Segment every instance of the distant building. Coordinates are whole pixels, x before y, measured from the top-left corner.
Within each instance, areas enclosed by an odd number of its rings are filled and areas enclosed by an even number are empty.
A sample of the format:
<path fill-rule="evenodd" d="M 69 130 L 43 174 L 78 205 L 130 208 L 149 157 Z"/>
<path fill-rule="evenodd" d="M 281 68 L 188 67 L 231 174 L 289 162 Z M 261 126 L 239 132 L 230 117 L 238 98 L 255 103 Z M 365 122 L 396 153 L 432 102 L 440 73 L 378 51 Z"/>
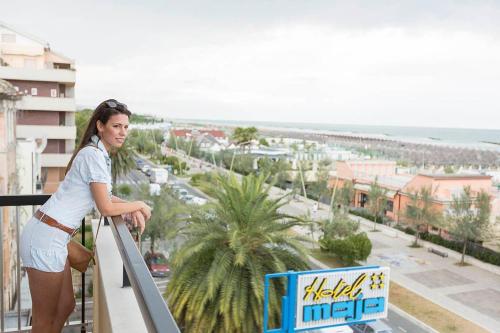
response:
<path fill-rule="evenodd" d="M 15 129 L 16 107 L 15 103 L 20 97 L 14 87 L 9 83 L 0 79 L 0 195 L 10 195 L 17 194 L 18 190 L 18 178 L 16 170 L 16 140 Z M 15 234 L 15 229 L 16 207 L 0 207 L 0 229 L 2 236 L 2 253 L 3 275 L 2 277 L 4 290 L 0 291 L 5 295 L 4 302 L 4 307 L 9 309 L 13 302 L 16 290 L 15 281 L 16 263 L 15 259 L 16 255 L 16 248 L 15 243 L 10 236 Z"/>
<path fill-rule="evenodd" d="M 429 174 L 421 173 L 414 175 L 396 173 L 396 163 L 392 161 L 366 160 L 354 160 L 352 161 L 337 161 L 336 175 L 331 177 L 329 181 L 329 187 L 341 188 L 346 181 L 351 181 L 354 187 L 355 195 L 352 203 L 354 207 L 368 207 L 368 194 L 372 183 L 377 179 L 377 183 L 387 190 L 387 204 L 385 215 L 396 222 L 404 221 L 406 209 L 411 202 L 410 195 L 424 187 L 430 188 L 434 198 L 433 205 L 437 209 L 445 214 L 454 196 L 459 196 L 465 186 L 470 186 L 473 195 L 483 190 L 490 194 L 492 201 L 492 211 L 491 220 L 493 224 L 500 211 L 500 198 L 493 184 L 491 176 L 472 174 Z M 428 231 L 432 233 L 440 234 L 446 237 L 448 232 L 429 226 Z M 500 237 L 500 229 L 497 228 L 495 237 Z"/>
<path fill-rule="evenodd" d="M 184 138 L 184 139 L 192 137 L 196 137 L 198 136 L 207 134 L 219 140 L 227 140 L 228 138 L 224 131 L 216 129 L 172 129 L 171 131 L 171 135 L 173 135 L 179 138 Z"/>
<path fill-rule="evenodd" d="M 229 143 L 229 139 L 224 131 L 216 129 L 182 128 L 184 129 L 172 129 L 169 134 L 169 139 L 171 135 L 178 139 L 190 140 L 193 138 L 201 145 L 200 149 L 207 151 L 219 151 L 228 148 Z"/>
<path fill-rule="evenodd" d="M 213 136 L 209 134 L 203 134 L 197 138 L 197 142 L 200 146 L 201 151 L 206 151 L 212 153 L 218 152 L 222 150 L 226 149 L 226 145 L 225 145 L 218 140 Z"/>
<path fill-rule="evenodd" d="M 18 140 L 33 140 L 44 147 L 40 162 L 41 168 L 41 185 L 44 193 L 52 193 L 56 191 L 60 181 L 64 178 L 65 168 L 74 150 L 76 134 L 75 119 L 76 106 L 75 101 L 75 72 L 74 61 L 53 51 L 47 42 L 31 35 L 17 30 L 4 24 L 0 23 L 0 78 L 10 82 L 23 98 L 18 103 L 16 134 Z"/>

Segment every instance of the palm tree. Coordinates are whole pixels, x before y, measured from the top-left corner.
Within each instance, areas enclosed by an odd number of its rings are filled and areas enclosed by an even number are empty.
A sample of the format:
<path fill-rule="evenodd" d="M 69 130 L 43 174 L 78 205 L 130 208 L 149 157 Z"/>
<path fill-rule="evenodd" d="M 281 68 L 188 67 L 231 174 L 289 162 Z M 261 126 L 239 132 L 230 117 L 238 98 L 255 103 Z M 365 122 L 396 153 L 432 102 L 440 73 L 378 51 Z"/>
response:
<path fill-rule="evenodd" d="M 430 187 L 422 187 L 420 190 L 410 194 L 410 204 L 407 206 L 405 214 L 409 221 L 415 225 L 416 230 L 415 239 L 413 244 L 414 248 L 418 246 L 418 241 L 420 237 L 420 231 L 421 227 L 427 224 L 439 226 L 442 220 L 441 218 L 441 214 L 433 205 L 433 195 Z"/>
<path fill-rule="evenodd" d="M 128 174 L 128 173 L 135 168 L 135 164 L 134 157 L 136 156 L 135 152 L 131 146 L 126 142 L 118 149 L 112 151 L 110 155 L 112 162 L 112 167 L 111 171 L 113 184 L 116 184 L 116 181 L 119 176 Z"/>
<path fill-rule="evenodd" d="M 305 238 L 288 234 L 293 226 L 306 224 L 298 218 L 278 212 L 286 203 L 285 197 L 271 199 L 269 193 L 271 186 L 265 183 L 268 177 L 263 175 L 257 176 L 252 174 L 244 177 L 240 183 L 234 175 L 217 177 L 217 189 L 212 186 L 211 195 L 216 199 L 209 210 L 200 210 L 194 215 L 184 233 L 187 240 L 173 256 L 173 276 L 167 288 L 166 296 L 177 322 L 189 333 L 253 333 L 262 331 L 263 296 L 264 276 L 269 273 L 293 270 L 302 270 L 307 268 L 305 251 L 301 243 Z M 282 281 L 272 282 L 270 287 L 269 312 L 270 325 L 278 325 L 280 315 L 280 297 L 286 288 Z"/>
<path fill-rule="evenodd" d="M 236 144 L 244 149 L 245 146 L 250 144 L 253 140 L 257 140 L 258 136 L 258 132 L 257 128 L 253 127 L 244 128 L 240 127 L 236 127 L 234 131 L 232 137 Z"/>
<path fill-rule="evenodd" d="M 374 226 L 373 231 L 377 230 L 376 229 L 377 220 L 378 216 L 383 214 L 386 208 L 387 204 L 387 200 L 386 193 L 387 195 L 387 190 L 381 187 L 378 183 L 377 178 L 375 178 L 374 182 L 371 183 L 370 188 L 368 194 L 368 200 L 369 210 L 374 217 Z"/>
<path fill-rule="evenodd" d="M 236 145 L 240 147 L 243 153 L 245 152 L 245 147 L 250 147 L 253 140 L 257 140 L 258 136 L 258 132 L 257 128 L 253 127 L 244 128 L 242 127 L 238 127 L 234 129 L 232 137 Z M 230 166 L 230 171 L 232 171 L 233 166 L 236 153 L 236 148 L 233 152 L 233 154 Z"/>

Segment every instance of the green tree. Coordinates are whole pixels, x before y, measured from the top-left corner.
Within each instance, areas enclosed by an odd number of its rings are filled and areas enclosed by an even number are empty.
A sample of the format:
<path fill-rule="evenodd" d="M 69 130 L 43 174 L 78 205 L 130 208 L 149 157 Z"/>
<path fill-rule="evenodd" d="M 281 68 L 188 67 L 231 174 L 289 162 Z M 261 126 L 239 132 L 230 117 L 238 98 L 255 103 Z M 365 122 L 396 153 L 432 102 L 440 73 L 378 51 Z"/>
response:
<path fill-rule="evenodd" d="M 259 144 L 262 146 L 270 147 L 268 146 L 270 146 L 266 139 L 264 138 L 260 138 L 259 140 Z"/>
<path fill-rule="evenodd" d="M 328 187 L 329 173 L 328 166 L 320 165 L 316 174 L 316 181 L 311 183 L 308 188 L 313 195 L 317 198 L 318 206 L 324 196 L 327 196 L 329 191 Z"/>
<path fill-rule="evenodd" d="M 455 171 L 453 167 L 454 166 L 448 165 L 444 168 L 445 175 L 446 174 L 453 174 Z"/>
<path fill-rule="evenodd" d="M 186 241 L 173 257 L 173 275 L 168 285 L 166 295 L 176 321 L 189 333 L 253 333 L 262 331 L 263 295 L 264 277 L 267 273 L 307 269 L 306 254 L 301 242 L 304 238 L 290 235 L 289 231 L 292 227 L 304 224 L 300 219 L 279 212 L 286 203 L 283 197 L 272 200 L 269 193 L 271 186 L 267 185 L 265 176 L 248 175 L 238 182 L 235 176 L 225 177 L 219 176 L 217 187 L 212 186 L 212 195 L 216 200 L 209 214 L 200 210 L 194 214 L 189 225 L 184 232 Z M 281 295 L 285 288 L 283 281 L 273 281 L 270 286 L 269 301 L 269 324 L 275 326 L 279 323 Z"/>
<path fill-rule="evenodd" d="M 146 227 L 142 236 L 150 238 L 150 253 L 154 253 L 157 239 L 158 240 L 173 238 L 177 235 L 182 226 L 181 224 L 185 219 L 185 217 L 188 212 L 188 208 L 175 198 L 167 187 L 163 186 L 159 195 L 151 195 L 149 192 L 149 186 L 144 183 L 136 194 L 140 200 L 150 203 L 152 208 L 150 220 L 146 223 Z"/>
<path fill-rule="evenodd" d="M 418 241 L 420 237 L 421 229 L 426 225 L 440 226 L 442 219 L 442 215 L 433 205 L 433 201 L 432 192 L 430 187 L 423 187 L 419 189 L 421 190 L 410 193 L 410 202 L 405 211 L 405 215 L 408 221 L 414 225 L 416 230 L 415 238 L 413 246 L 418 246 Z"/>
<path fill-rule="evenodd" d="M 243 148 L 247 146 L 251 143 L 252 140 L 257 140 L 258 138 L 258 132 L 257 128 L 253 127 L 244 128 L 242 127 L 236 127 L 233 132 L 232 139 L 234 140 L 235 144 Z"/>
<path fill-rule="evenodd" d="M 358 261 L 363 261 L 367 259 L 371 252 L 372 246 L 370 241 L 365 232 L 358 232 L 359 228 L 359 223 L 351 220 L 346 214 L 341 214 L 334 217 L 332 221 L 325 220 L 322 227 L 323 235 L 319 241 L 321 249 L 335 256 L 345 263 L 350 265 Z"/>
<path fill-rule="evenodd" d="M 300 194 L 302 190 L 302 180 L 301 176 L 299 172 L 296 172 L 295 176 L 292 181 L 292 190 L 294 193 L 295 194 Z"/>
<path fill-rule="evenodd" d="M 492 227 L 490 221 L 491 206 L 490 203 L 491 199 L 489 194 L 483 190 L 475 196 L 471 193 L 471 189 L 468 185 L 459 196 L 454 196 L 450 206 L 448 218 L 450 222 L 450 233 L 463 242 L 462 254 L 460 264 L 465 265 L 465 255 L 468 241 L 473 240 L 484 240 L 489 238 L 492 233 Z"/>
<path fill-rule="evenodd" d="M 349 212 L 349 208 L 351 205 L 354 198 L 355 193 L 354 189 L 353 184 L 350 180 L 346 180 L 341 188 L 336 191 L 334 199 L 334 205 L 338 205 L 341 211 L 341 213 L 346 214 Z"/>
<path fill-rule="evenodd" d="M 258 130 L 254 127 L 242 128 L 244 127 L 238 127 L 233 130 L 232 139 L 237 146 L 241 149 L 244 154 L 245 152 L 245 148 L 250 146 L 253 140 L 257 140 L 258 136 Z M 236 148 L 233 152 L 231 161 L 229 170 L 231 171 L 233 170 L 233 165 L 236 155 Z"/>
<path fill-rule="evenodd" d="M 112 161 L 112 165 L 111 172 L 112 176 L 113 184 L 115 184 L 118 177 L 128 174 L 132 170 L 136 167 L 134 158 L 136 155 L 133 149 L 127 141 L 125 141 L 121 148 L 113 149 L 110 154 L 110 157 Z"/>
<path fill-rule="evenodd" d="M 132 193 L 132 189 L 130 185 L 126 184 L 122 184 L 117 187 L 117 192 L 122 198 L 126 198 L 125 199 L 130 197 Z"/>
<path fill-rule="evenodd" d="M 347 214 L 341 214 L 330 220 L 324 220 L 322 225 L 323 237 L 332 239 L 343 238 L 350 236 L 358 232 L 360 224 L 356 221 L 352 221 Z"/>
<path fill-rule="evenodd" d="M 387 205 L 387 200 L 386 193 L 387 195 L 387 190 L 381 187 L 378 182 L 376 177 L 375 180 L 371 183 L 370 188 L 368 194 L 368 208 L 370 212 L 374 217 L 374 226 L 373 230 L 375 231 L 376 229 L 377 219 L 380 215 L 382 219 Z"/>
<path fill-rule="evenodd" d="M 92 109 L 83 109 L 75 113 L 75 123 L 77 132 L 76 134 L 75 147 L 78 147 L 85 130 L 92 115 L 93 111 Z"/>

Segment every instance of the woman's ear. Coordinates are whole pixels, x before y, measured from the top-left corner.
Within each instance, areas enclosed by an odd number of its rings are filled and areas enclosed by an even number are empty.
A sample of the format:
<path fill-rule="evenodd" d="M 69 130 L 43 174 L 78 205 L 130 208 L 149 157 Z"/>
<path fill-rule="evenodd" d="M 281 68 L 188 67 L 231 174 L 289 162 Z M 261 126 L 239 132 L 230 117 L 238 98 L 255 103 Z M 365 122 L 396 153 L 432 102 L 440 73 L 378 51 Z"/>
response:
<path fill-rule="evenodd" d="M 104 124 L 99 120 L 97 120 L 96 125 L 98 132 L 103 132 L 104 130 Z"/>

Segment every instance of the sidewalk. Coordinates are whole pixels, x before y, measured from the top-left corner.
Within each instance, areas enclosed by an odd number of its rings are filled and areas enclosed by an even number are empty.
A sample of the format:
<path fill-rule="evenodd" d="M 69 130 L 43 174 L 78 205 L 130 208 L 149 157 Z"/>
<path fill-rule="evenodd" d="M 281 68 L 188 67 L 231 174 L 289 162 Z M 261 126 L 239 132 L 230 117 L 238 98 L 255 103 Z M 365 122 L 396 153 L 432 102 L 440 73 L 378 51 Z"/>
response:
<path fill-rule="evenodd" d="M 492 332 L 500 332 L 500 275 L 495 273 L 495 268 L 487 270 L 473 265 L 463 267 L 455 265 L 458 261 L 457 255 L 453 255 L 449 249 L 443 249 L 451 255 L 447 259 L 428 252 L 426 247 L 418 248 L 409 248 L 412 238 L 408 235 L 401 235 L 391 228 L 377 225 L 378 232 L 372 232 L 374 222 L 355 216 L 350 216 L 354 219 L 360 221 L 362 230 L 366 232 L 372 243 L 372 252 L 367 260 L 367 264 L 371 264 L 391 267 L 391 279 L 408 289 Z M 292 200 L 286 208 L 288 213 L 304 215 L 308 210 L 312 212 L 315 201 L 301 197 L 300 201 Z M 322 204 L 320 210 L 312 216 L 316 219 L 328 218 L 327 205 Z M 310 236 L 310 231 L 303 229 L 298 232 Z M 280 195 L 281 191 L 274 188 L 273 195 Z M 438 247 L 432 244 L 426 246 Z"/>

